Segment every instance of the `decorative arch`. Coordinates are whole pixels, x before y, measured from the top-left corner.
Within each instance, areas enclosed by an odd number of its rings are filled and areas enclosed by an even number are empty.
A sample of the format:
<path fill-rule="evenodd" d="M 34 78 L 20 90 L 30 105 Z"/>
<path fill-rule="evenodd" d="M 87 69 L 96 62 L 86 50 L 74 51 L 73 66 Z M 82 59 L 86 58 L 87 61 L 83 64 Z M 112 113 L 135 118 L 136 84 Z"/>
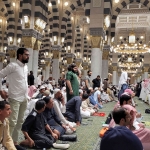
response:
<path fill-rule="evenodd" d="M 134 2 L 134 0 L 120 0 L 119 4 L 117 5 L 115 5 L 117 6 L 113 8 L 114 12 L 113 10 L 111 21 L 111 37 L 114 37 L 115 36 L 115 32 L 116 22 L 117 17 L 123 8 L 127 6 L 129 4 Z M 137 3 L 140 3 L 145 6 L 150 10 L 150 1 L 148 0 L 136 0 Z"/>

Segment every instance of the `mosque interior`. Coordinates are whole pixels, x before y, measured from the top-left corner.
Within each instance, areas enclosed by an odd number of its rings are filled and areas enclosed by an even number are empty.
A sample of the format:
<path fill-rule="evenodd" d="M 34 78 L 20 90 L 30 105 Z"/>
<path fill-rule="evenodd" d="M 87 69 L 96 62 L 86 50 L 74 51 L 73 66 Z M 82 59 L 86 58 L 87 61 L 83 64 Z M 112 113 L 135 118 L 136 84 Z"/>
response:
<path fill-rule="evenodd" d="M 6 66 L 9 62 L 14 62 L 18 47 L 25 47 L 29 49 L 30 55 L 30 60 L 28 64 L 28 68 L 33 71 L 35 77 L 39 72 L 43 72 L 44 79 L 47 79 L 49 76 L 57 80 L 66 73 L 68 64 L 75 63 L 81 71 L 83 78 L 86 74 L 87 70 L 91 69 L 93 73 L 91 78 L 95 78 L 98 74 L 103 78 L 108 77 L 110 81 L 113 85 L 117 85 L 119 77 L 122 71 L 127 71 L 131 79 L 131 84 L 138 82 L 143 79 L 148 77 L 149 70 L 150 44 L 149 42 L 150 38 L 150 2 L 146 0 L 68 0 L 11 0 L 1 0 L 0 3 L 0 47 L 0 57 L 1 62 L 0 69 Z"/>
<path fill-rule="evenodd" d="M 44 81 L 51 77 L 57 82 L 59 78 L 65 76 L 69 64 L 74 63 L 77 65 L 82 74 L 83 80 L 87 73 L 88 69 L 92 71 L 92 79 L 96 78 L 97 75 L 100 75 L 102 79 L 108 78 L 110 83 L 117 86 L 122 71 L 127 71 L 130 78 L 130 84 L 134 84 L 149 77 L 150 71 L 150 2 L 149 0 L 0 0 L 0 70 L 5 67 L 11 62 L 14 62 L 16 58 L 16 52 L 19 47 L 24 47 L 28 49 L 30 54 L 30 57 L 28 65 L 28 71 L 32 70 L 35 77 L 41 72 L 43 73 Z M 81 149 L 79 150 L 88 149 L 94 150 L 99 149 L 99 144 L 95 144 L 98 138 L 99 128 L 106 118 L 98 118 L 95 117 L 91 120 L 84 120 L 91 128 L 93 135 L 89 135 L 88 129 L 84 130 L 82 126 L 78 128 L 79 139 L 75 145 L 73 142 L 70 149 Z M 144 112 L 147 105 L 140 102 L 138 108 Z M 104 113 L 108 114 L 112 104 L 107 104 Z M 148 120 L 149 116 L 147 115 L 144 117 Z"/>

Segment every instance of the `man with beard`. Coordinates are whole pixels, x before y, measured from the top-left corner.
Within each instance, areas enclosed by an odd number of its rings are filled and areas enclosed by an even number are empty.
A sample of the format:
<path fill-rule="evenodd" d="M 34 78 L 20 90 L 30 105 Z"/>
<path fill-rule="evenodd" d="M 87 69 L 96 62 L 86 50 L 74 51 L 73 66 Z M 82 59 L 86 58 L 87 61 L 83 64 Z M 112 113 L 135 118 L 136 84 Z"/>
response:
<path fill-rule="evenodd" d="M 9 97 L 8 98 L 11 108 L 12 112 L 9 119 L 10 124 L 10 135 L 11 135 L 15 145 L 18 150 L 19 145 L 18 144 L 18 139 L 19 133 L 21 129 L 22 124 L 24 120 L 23 121 L 25 111 L 27 106 L 28 87 L 27 79 L 28 73 L 28 68 L 26 64 L 29 60 L 29 51 L 25 48 L 19 48 L 17 51 L 17 58 L 16 62 L 9 63 L 5 68 L 0 71 L 0 80 L 1 82 L 1 79 L 7 76 L 9 82 L 8 93 Z M 7 97 L 6 93 L 5 93 L 2 91 L 0 91 L 0 94 L 3 99 L 6 99 Z M 1 90 L 2 85 L 0 81 L 0 88 Z"/>
<path fill-rule="evenodd" d="M 72 65 L 69 65 L 67 74 L 66 75 L 66 86 L 67 100 L 68 101 L 75 96 L 79 96 L 79 84 L 78 79 L 76 74 L 78 71 L 78 69 L 76 65 L 74 64 L 70 64 Z"/>
<path fill-rule="evenodd" d="M 90 78 L 92 74 L 92 71 L 90 69 L 87 73 L 87 77 L 86 75 L 85 80 L 86 89 L 89 89 L 87 88 L 91 87 L 91 83 Z"/>
<path fill-rule="evenodd" d="M 98 74 L 97 78 L 96 78 L 92 80 L 93 84 L 93 89 L 97 88 L 96 87 L 100 88 L 101 86 L 101 80 L 99 75 Z"/>

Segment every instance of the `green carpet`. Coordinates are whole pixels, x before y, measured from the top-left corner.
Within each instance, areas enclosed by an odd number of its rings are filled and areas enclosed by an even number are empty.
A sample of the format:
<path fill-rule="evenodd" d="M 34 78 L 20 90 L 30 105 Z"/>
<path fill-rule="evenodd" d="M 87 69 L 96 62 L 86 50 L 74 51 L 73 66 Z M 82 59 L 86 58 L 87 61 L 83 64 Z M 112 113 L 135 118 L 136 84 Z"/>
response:
<path fill-rule="evenodd" d="M 105 121 L 107 116 L 111 110 L 113 110 L 115 103 L 116 102 L 110 102 L 106 104 L 104 104 L 104 108 L 99 111 L 101 112 L 105 112 L 106 114 L 106 116 L 105 117 L 101 117 L 93 116 L 91 118 L 87 119 L 83 119 L 82 123 L 88 123 L 88 125 L 82 125 L 79 127 L 78 127 L 76 132 L 77 136 L 77 142 L 67 142 L 71 145 L 70 146 L 69 150 L 99 150 L 100 139 L 99 136 L 99 132 L 102 127 L 103 122 Z M 135 99 L 135 100 L 138 105 L 139 106 L 136 106 L 137 111 L 138 111 L 142 114 L 143 118 L 143 122 L 144 120 L 146 123 L 146 127 L 149 128 L 150 128 L 150 124 L 149 122 L 150 118 L 150 114 L 145 114 L 145 109 L 148 108 L 149 108 L 149 106 L 136 98 Z M 21 135 L 20 138 L 21 139 L 23 139 Z M 58 141 L 58 143 L 61 143 L 61 141 Z M 52 147 L 51 150 L 53 150 Z"/>

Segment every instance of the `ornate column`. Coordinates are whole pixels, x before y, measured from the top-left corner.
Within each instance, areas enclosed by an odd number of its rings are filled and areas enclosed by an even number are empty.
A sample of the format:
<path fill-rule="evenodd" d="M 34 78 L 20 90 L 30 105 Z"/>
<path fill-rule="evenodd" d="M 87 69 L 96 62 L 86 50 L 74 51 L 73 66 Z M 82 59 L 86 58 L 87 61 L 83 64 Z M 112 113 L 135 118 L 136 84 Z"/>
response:
<path fill-rule="evenodd" d="M 148 79 L 148 73 L 149 67 L 147 66 L 148 67 L 144 67 L 144 79 Z"/>
<path fill-rule="evenodd" d="M 75 56 L 73 53 L 66 53 L 66 57 L 67 63 L 68 65 L 72 64 Z"/>
<path fill-rule="evenodd" d="M 75 62 L 78 68 L 79 68 L 82 62 L 82 59 L 80 58 L 76 58 Z"/>
<path fill-rule="evenodd" d="M 50 63 L 51 59 L 50 58 L 46 58 L 46 62 L 45 71 L 45 76 L 46 80 L 48 80 L 50 76 Z"/>
<path fill-rule="evenodd" d="M 118 84 L 117 81 L 117 66 L 113 66 L 113 85 L 117 85 Z"/>
<path fill-rule="evenodd" d="M 107 78 L 108 78 L 108 59 L 110 47 L 109 45 L 104 45 L 102 59 L 102 71 L 103 69 L 102 74 L 102 79 Z"/>
<path fill-rule="evenodd" d="M 53 57 L 52 70 L 52 76 L 55 80 L 57 84 L 58 82 L 58 80 L 60 76 L 59 63 L 60 54 L 61 50 L 61 46 L 57 45 L 53 45 L 52 48 Z"/>
<path fill-rule="evenodd" d="M 46 68 L 47 67 L 43 66 L 42 69 L 43 81 L 45 81 L 46 77 Z"/>
<path fill-rule="evenodd" d="M 91 80 L 97 77 L 97 75 L 100 75 L 101 77 L 102 69 L 102 54 L 103 46 L 104 32 L 103 28 L 90 28 L 90 34 L 92 35 L 91 40 L 92 49 L 91 60 L 91 69 L 92 73 Z"/>
<path fill-rule="evenodd" d="M 22 45 L 25 45 L 23 46 L 29 50 L 30 58 L 29 56 L 29 61 L 27 65 L 28 65 L 28 70 L 29 72 L 32 71 L 33 67 L 33 50 L 36 40 L 36 38 L 31 36 L 23 36 L 22 39 Z"/>
<path fill-rule="evenodd" d="M 88 63 L 86 62 L 84 62 L 82 63 L 83 67 L 83 73 L 84 71 L 83 76 L 83 78 L 84 80 L 87 74 L 88 67 Z"/>
<path fill-rule="evenodd" d="M 33 57 L 29 59 L 33 59 L 32 62 L 32 69 L 35 79 L 36 82 L 38 70 L 38 64 L 39 52 L 41 44 L 41 41 L 37 40 L 36 40 L 33 51 Z"/>
<path fill-rule="evenodd" d="M 5 57 L 5 53 L 1 52 L 0 53 L 0 70 L 4 69 L 3 68 L 3 62 Z"/>
<path fill-rule="evenodd" d="M 16 46 L 8 46 L 7 50 L 8 50 L 9 55 L 10 59 L 10 62 L 15 62 L 16 60 L 16 53 L 18 49 L 18 47 Z"/>

